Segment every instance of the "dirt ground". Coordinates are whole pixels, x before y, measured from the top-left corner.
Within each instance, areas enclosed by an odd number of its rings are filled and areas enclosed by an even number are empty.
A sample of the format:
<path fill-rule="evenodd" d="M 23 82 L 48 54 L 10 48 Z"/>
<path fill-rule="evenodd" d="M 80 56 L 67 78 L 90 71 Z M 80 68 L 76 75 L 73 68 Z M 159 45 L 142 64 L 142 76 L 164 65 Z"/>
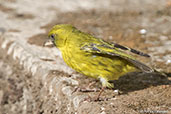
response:
<path fill-rule="evenodd" d="M 140 57 L 135 55 L 137 59 L 156 69 L 161 71 L 167 74 L 167 76 L 163 76 L 156 74 L 145 74 L 137 73 L 129 74 L 120 78 L 121 79 L 114 81 L 115 89 L 121 90 L 121 94 L 117 94 L 112 90 L 106 89 L 101 97 L 108 99 L 105 101 L 91 102 L 90 106 L 87 102 L 80 104 L 77 111 L 72 110 L 71 113 L 85 114 L 92 113 L 111 114 L 109 113 L 124 114 L 122 113 L 136 114 L 140 113 L 145 114 L 167 114 L 171 113 L 171 61 L 171 48 L 167 48 L 171 43 L 171 26 L 168 24 L 171 24 L 171 5 L 167 4 L 165 8 L 159 9 L 155 8 L 145 11 L 127 10 L 119 11 L 97 10 L 95 9 L 87 11 L 88 10 L 82 10 L 74 12 L 69 12 L 57 14 L 53 21 L 42 28 L 46 29 L 46 33 L 34 35 L 28 39 L 28 44 L 35 45 L 42 47 L 42 45 L 46 39 L 48 32 L 53 25 L 65 23 L 73 25 L 82 31 L 86 32 L 110 42 L 114 42 L 133 48 L 140 50 L 149 54 L 153 57 L 149 58 Z M 0 62 L 2 61 L 0 73 L 0 113 L 5 114 L 16 113 L 23 113 L 23 110 L 27 107 L 27 111 L 25 113 L 37 113 L 41 114 L 48 113 L 65 113 L 66 108 L 56 110 L 56 102 L 51 99 L 46 98 L 46 100 L 40 99 L 44 97 L 38 94 L 43 86 L 41 82 L 33 81 L 31 74 L 27 72 L 16 62 L 9 62 L 13 60 L 9 56 L 2 54 L 6 52 L 2 49 L 0 56 Z M 94 80 L 78 73 L 76 73 L 79 77 L 75 78 L 79 81 L 79 87 L 84 87 Z M 65 77 L 73 76 L 62 72 L 55 71 L 57 73 L 49 74 L 49 76 L 54 77 L 57 75 L 61 75 Z M 92 97 L 97 95 L 99 92 L 91 92 L 85 93 L 77 92 L 73 94 L 85 94 Z M 27 101 L 28 105 L 23 105 L 25 101 L 22 99 L 24 95 L 28 97 Z M 101 88 L 100 84 L 98 81 L 92 88 Z M 64 100 L 63 105 L 68 105 L 67 100 L 63 97 Z M 21 15 L 13 18 L 24 18 L 25 15 Z M 32 93 L 31 97 L 27 94 L 28 90 Z M 101 106 L 101 109 L 97 108 L 97 104 Z M 142 30 L 148 31 L 145 33 L 141 33 Z M 29 15 L 29 17 L 34 18 L 34 16 Z M 95 107 L 90 110 L 91 106 Z"/>
<path fill-rule="evenodd" d="M 93 10 L 91 11 L 85 11 L 64 13 L 60 15 L 57 15 L 57 17 L 62 17 L 62 19 L 56 20 L 44 27 L 48 30 L 54 25 L 57 24 L 66 23 L 71 24 L 83 31 L 105 39 L 106 40 L 111 42 L 113 41 L 129 47 L 135 48 L 147 53 L 150 53 L 149 48 L 155 46 L 161 46 L 147 43 L 146 45 L 145 40 L 147 39 L 150 41 L 159 40 L 156 38 L 160 36 L 143 36 L 138 32 L 144 27 L 134 24 L 142 21 L 141 17 L 150 15 L 142 12 L 131 11 L 127 11 L 112 13 L 113 12 L 99 11 Z M 106 101 L 105 103 L 114 104 L 109 107 L 105 107 L 105 110 L 111 110 L 107 113 L 111 112 L 112 107 L 115 107 L 113 111 L 120 112 L 127 112 L 128 108 L 134 112 L 147 113 L 165 113 L 170 111 L 171 105 L 171 88 L 170 84 L 171 84 L 170 78 L 164 77 L 154 74 L 146 74 L 142 75 L 125 76 L 117 82 L 115 82 L 116 86 L 115 87 L 123 92 L 123 94 L 118 96 L 113 95 L 113 91 L 108 91 L 103 95 L 110 98 L 123 99 L 116 101 Z M 164 62 L 158 62 L 154 60 L 155 64 L 148 64 L 155 68 L 159 68 L 166 72 L 170 75 L 171 69 L 171 64 L 166 65 Z M 152 14 L 148 17 L 151 19 L 156 18 L 161 15 L 167 15 L 169 14 L 164 14 L 166 9 L 161 10 L 163 11 L 150 12 L 148 12 Z M 41 39 L 43 35 L 41 34 L 30 38 L 29 42 L 36 45 L 42 44 L 45 40 L 42 39 L 42 42 L 36 42 L 36 38 Z M 87 78 L 81 77 L 80 82 L 83 87 L 90 83 Z M 148 58 L 141 58 L 139 59 L 147 63 L 152 60 L 145 60 Z M 164 56 L 170 54 L 171 52 L 169 51 L 164 53 L 159 56 Z M 169 40 L 171 40 L 170 35 L 168 33 Z M 114 106 L 121 107 L 118 109 Z M 158 12 L 162 12 L 159 15 Z M 46 34 L 44 34 L 45 39 Z M 87 107 L 81 107 L 86 108 Z"/>

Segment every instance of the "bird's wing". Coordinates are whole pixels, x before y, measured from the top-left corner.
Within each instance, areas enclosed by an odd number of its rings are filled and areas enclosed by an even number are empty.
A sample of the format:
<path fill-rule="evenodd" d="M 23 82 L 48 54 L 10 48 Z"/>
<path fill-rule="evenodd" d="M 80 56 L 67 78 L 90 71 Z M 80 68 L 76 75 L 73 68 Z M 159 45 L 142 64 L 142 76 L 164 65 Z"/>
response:
<path fill-rule="evenodd" d="M 116 48 L 120 49 L 124 51 L 128 51 L 138 55 L 146 57 L 150 57 L 151 56 L 147 54 L 134 49 L 126 47 L 127 46 L 123 46 L 121 45 L 116 43 L 112 43 L 112 46 Z"/>
<path fill-rule="evenodd" d="M 83 51 L 96 54 L 102 54 L 106 55 L 106 54 L 110 56 L 117 56 L 122 58 L 125 59 L 133 64 L 138 68 L 145 72 L 151 72 L 155 71 L 151 68 L 140 62 L 136 60 L 135 59 L 135 58 L 120 50 L 133 50 L 133 49 L 128 48 L 118 44 L 109 44 L 106 42 L 104 42 L 99 44 L 91 43 L 85 43 L 85 44 L 81 46 L 81 50 L 85 50 Z M 147 56 L 148 55 L 141 52 L 135 50 L 132 52 L 135 53 L 133 52 L 140 53 L 142 55 L 143 55 Z"/>

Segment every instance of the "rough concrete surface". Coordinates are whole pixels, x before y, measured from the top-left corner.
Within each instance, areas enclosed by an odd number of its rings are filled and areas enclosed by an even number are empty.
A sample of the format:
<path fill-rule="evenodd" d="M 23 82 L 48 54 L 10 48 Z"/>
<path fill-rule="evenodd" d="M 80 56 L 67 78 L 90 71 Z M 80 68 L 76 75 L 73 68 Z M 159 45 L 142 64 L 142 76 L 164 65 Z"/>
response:
<path fill-rule="evenodd" d="M 167 114 L 171 113 L 171 25 L 171 0 L 49 0 L 0 0 L 0 114 L 51 114 L 66 114 L 70 113 L 81 114 L 140 114 L 138 113 L 147 114 Z M 73 93 L 74 89 L 77 87 L 86 87 L 89 83 L 97 81 L 75 72 L 64 63 L 60 56 L 60 52 L 55 48 L 50 48 L 42 46 L 47 37 L 47 33 L 53 25 L 63 23 L 72 24 L 82 31 L 87 32 L 97 37 L 105 39 L 106 41 L 115 42 L 143 51 L 151 55 L 150 59 L 137 56 L 137 59 L 158 70 L 166 73 L 168 76 L 163 76 L 156 74 L 145 74 L 137 73 L 129 74 L 120 78 L 119 80 L 114 81 L 115 89 L 118 89 L 122 92 L 118 95 L 114 90 L 106 89 L 103 93 L 101 97 L 107 100 L 94 102 L 84 101 L 85 98 L 98 96 L 98 92 L 88 92 L 86 93 L 77 91 Z M 91 87 L 93 88 L 100 89 L 101 85 L 98 81 Z"/>

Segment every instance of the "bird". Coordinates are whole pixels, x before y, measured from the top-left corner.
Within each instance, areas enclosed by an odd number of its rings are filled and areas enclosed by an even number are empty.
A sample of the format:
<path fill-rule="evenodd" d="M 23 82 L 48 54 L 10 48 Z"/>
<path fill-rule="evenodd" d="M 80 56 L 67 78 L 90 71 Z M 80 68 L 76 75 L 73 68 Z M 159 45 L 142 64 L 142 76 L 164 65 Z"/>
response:
<path fill-rule="evenodd" d="M 62 54 L 62 57 L 66 64 L 73 69 L 78 72 L 86 76 L 94 78 L 100 80 L 101 84 L 102 84 L 102 88 L 114 88 L 114 84 L 109 82 L 112 80 L 116 80 L 122 76 L 128 73 L 133 72 L 143 72 L 148 73 L 155 72 L 155 70 L 151 68 L 139 61 L 132 55 L 130 54 L 131 53 L 146 57 L 150 57 L 150 55 L 144 53 L 139 51 L 116 43 L 110 42 L 108 42 L 102 39 L 94 37 L 94 36 L 87 33 L 81 31 L 75 27 L 69 24 L 60 24 L 53 26 L 53 28 L 49 31 L 48 36 L 48 40 L 45 44 L 45 46 L 47 42 L 51 42 L 51 44 L 59 49 Z M 130 53 L 126 53 L 127 51 L 130 52 Z"/>

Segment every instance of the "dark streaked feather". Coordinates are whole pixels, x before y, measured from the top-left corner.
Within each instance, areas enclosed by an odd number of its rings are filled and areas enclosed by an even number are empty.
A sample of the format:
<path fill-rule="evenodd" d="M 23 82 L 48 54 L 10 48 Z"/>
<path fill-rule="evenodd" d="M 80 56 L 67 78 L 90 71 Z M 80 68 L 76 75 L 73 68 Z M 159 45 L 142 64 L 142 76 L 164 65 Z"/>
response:
<path fill-rule="evenodd" d="M 113 43 L 113 46 L 120 49 L 125 50 L 127 50 L 135 54 L 146 57 L 150 57 L 150 55 L 144 53 L 134 49 L 126 47 L 127 46 L 123 46 L 119 44 L 115 43 Z"/>

